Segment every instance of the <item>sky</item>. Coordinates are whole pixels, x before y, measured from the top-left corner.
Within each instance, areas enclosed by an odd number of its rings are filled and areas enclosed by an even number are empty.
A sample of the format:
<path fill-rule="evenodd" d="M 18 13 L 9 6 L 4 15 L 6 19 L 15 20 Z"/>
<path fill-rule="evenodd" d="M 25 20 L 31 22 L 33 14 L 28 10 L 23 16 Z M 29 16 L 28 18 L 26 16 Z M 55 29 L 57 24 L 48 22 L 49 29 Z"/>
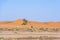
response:
<path fill-rule="evenodd" d="M 60 21 L 60 0 L 0 0 L 0 21 L 10 21 L 18 19 L 24 19 L 36 21 L 40 21 L 44 22 L 49 21 Z"/>

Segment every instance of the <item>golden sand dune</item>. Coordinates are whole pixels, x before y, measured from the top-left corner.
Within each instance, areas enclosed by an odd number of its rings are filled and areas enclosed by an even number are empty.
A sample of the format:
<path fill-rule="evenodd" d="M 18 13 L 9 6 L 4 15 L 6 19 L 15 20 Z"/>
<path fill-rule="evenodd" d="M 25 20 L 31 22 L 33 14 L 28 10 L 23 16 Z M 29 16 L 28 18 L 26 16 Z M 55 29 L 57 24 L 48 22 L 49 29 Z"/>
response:
<path fill-rule="evenodd" d="M 17 19 L 19 20 L 12 21 L 8 22 L 10 21 L 2 22 L 0 22 L 0 28 L 2 24 L 3 25 L 6 25 L 6 27 L 7 27 L 11 28 L 9 27 L 15 27 L 17 24 L 17 26 L 21 26 L 19 25 L 29 27 L 29 26 L 38 27 L 60 27 L 60 22 L 39 22 L 31 21 L 27 21 L 25 25 L 22 25 L 24 22 L 24 20 L 22 19 Z M 11 26 L 11 25 L 15 25 L 15 26 Z M 2 26 L 4 27 L 5 27 L 5 26 Z"/>

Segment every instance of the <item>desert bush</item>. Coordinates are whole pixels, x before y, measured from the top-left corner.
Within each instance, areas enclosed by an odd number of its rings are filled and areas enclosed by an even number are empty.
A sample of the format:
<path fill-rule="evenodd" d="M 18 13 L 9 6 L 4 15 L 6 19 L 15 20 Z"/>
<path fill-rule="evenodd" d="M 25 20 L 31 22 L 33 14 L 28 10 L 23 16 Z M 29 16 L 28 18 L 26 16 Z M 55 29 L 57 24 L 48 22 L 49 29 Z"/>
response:
<path fill-rule="evenodd" d="M 23 19 L 23 21 L 22 25 L 26 25 L 28 21 L 25 19 Z"/>

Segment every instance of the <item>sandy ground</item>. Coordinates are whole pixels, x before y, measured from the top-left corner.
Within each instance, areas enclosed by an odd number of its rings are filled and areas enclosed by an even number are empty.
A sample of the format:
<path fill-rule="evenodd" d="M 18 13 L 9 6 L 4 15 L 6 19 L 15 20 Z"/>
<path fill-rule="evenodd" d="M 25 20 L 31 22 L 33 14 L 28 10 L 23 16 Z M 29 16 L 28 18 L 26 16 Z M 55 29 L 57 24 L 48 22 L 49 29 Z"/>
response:
<path fill-rule="evenodd" d="M 37 32 L 39 31 L 35 32 L 25 32 L 27 31 L 23 32 L 18 32 L 20 31 L 17 32 L 13 31 L 15 32 L 11 31 L 0 31 L 0 40 L 60 40 L 60 32 Z M 32 21 L 28 21 L 26 25 L 22 25 L 22 23 L 26 22 L 20 19 L 17 19 L 19 20 L 8 22 L 0 22 L 0 28 L 17 28 L 15 27 L 20 28 L 25 28 L 23 29 L 31 28 L 32 25 L 34 29 L 39 29 L 40 27 L 47 28 L 60 28 L 60 22 L 38 22 Z"/>
<path fill-rule="evenodd" d="M 11 33 L 7 31 L 8 32 L 4 32 L 0 33 L 0 37 L 2 37 L 6 38 L 6 40 L 9 38 L 14 38 L 14 39 L 19 40 L 60 40 L 60 32 L 20 32 L 16 33 L 12 32 Z M 48 37 L 53 37 L 51 38 Z M 9 39 L 11 40 L 13 40 L 11 39 Z M 40 38 L 41 37 L 43 38 Z M 47 38 L 48 39 L 46 39 L 46 38 Z M 54 39 L 52 39 L 52 38 L 53 38 Z"/>

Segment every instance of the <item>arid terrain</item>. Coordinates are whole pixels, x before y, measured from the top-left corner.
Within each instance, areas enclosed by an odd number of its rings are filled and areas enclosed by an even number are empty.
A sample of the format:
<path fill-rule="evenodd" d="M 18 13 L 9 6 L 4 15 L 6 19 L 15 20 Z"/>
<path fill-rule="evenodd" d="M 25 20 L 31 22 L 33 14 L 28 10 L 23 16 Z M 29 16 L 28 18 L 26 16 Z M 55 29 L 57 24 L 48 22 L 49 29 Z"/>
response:
<path fill-rule="evenodd" d="M 33 21 L 29 21 L 25 19 L 17 19 L 19 20 L 12 21 L 8 21 L 0 22 L 0 40 L 60 40 L 60 22 L 39 22 Z"/>

